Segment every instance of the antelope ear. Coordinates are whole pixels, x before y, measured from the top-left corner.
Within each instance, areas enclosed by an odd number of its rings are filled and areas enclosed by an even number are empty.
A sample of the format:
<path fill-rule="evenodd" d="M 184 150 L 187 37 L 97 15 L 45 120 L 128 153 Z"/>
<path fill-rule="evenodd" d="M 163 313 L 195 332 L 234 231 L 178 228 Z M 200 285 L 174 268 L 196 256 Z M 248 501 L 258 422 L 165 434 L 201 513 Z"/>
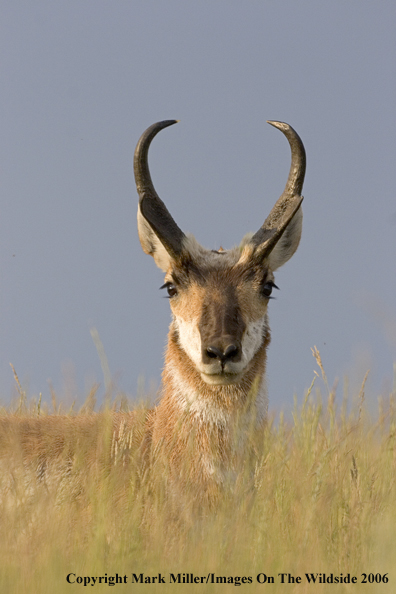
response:
<path fill-rule="evenodd" d="M 143 217 L 139 204 L 137 218 L 138 232 L 140 241 L 143 251 L 153 257 L 158 267 L 165 272 L 168 271 L 172 261 L 171 257 L 158 237 L 155 233 L 147 220 Z"/>
<path fill-rule="evenodd" d="M 288 224 L 280 238 L 268 256 L 268 265 L 273 272 L 284 264 L 293 256 L 297 249 L 301 238 L 302 230 L 302 225 L 303 215 L 301 205 L 295 214 Z"/>

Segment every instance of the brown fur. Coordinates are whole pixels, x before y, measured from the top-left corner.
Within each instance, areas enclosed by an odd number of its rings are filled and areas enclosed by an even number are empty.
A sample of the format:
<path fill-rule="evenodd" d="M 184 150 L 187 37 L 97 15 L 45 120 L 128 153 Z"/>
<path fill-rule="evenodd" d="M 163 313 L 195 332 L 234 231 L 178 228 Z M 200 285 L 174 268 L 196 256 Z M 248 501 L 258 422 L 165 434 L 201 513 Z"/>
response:
<path fill-rule="evenodd" d="M 146 428 L 146 415 L 144 410 L 131 413 L 116 413 L 112 412 L 81 414 L 76 416 L 62 415 L 47 415 L 36 417 L 9 415 L 0 417 L 0 459 L 2 466 L 6 465 L 8 469 L 24 467 L 30 476 L 41 482 L 47 483 L 62 479 L 72 468 L 78 466 L 85 475 L 94 469 L 106 472 L 121 459 L 125 464 L 131 452 L 136 452 L 140 448 Z"/>

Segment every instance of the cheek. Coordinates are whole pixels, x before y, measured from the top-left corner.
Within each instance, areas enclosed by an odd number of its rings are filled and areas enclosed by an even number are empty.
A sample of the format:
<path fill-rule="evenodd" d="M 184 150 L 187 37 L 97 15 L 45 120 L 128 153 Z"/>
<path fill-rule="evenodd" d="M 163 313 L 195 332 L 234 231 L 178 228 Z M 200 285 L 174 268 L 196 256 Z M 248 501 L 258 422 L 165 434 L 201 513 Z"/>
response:
<path fill-rule="evenodd" d="M 246 362 L 249 362 L 257 352 L 263 343 L 268 330 L 267 314 L 253 322 L 248 323 L 242 339 L 242 347 L 243 357 Z"/>
<path fill-rule="evenodd" d="M 201 338 L 197 322 L 187 322 L 179 317 L 175 316 L 174 323 L 177 329 L 180 345 L 197 367 L 201 362 Z"/>

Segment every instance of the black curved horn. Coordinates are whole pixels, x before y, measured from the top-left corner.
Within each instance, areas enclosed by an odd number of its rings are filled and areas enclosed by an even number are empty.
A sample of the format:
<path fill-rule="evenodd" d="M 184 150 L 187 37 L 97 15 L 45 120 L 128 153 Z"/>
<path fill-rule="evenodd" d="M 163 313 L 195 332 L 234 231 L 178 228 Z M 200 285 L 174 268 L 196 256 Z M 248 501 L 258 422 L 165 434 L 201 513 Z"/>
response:
<path fill-rule="evenodd" d="M 306 155 L 303 143 L 295 130 L 288 123 L 273 121 L 268 121 L 269 124 L 281 130 L 288 140 L 291 148 L 291 165 L 287 182 L 284 191 L 273 207 L 269 215 L 262 226 L 255 234 L 252 238 L 252 242 L 258 246 L 262 246 L 262 250 L 269 254 L 280 238 L 291 220 L 300 206 L 303 199 L 301 195 L 306 169 Z"/>
<path fill-rule="evenodd" d="M 174 258 L 181 257 L 183 240 L 185 236 L 174 220 L 163 202 L 157 194 L 151 179 L 148 163 L 148 152 L 151 142 L 158 132 L 167 127 L 177 123 L 177 120 L 167 120 L 158 122 L 147 128 L 140 138 L 135 149 L 134 160 L 134 170 L 136 186 L 139 196 L 139 201 L 140 211 L 162 243 L 170 255 Z"/>

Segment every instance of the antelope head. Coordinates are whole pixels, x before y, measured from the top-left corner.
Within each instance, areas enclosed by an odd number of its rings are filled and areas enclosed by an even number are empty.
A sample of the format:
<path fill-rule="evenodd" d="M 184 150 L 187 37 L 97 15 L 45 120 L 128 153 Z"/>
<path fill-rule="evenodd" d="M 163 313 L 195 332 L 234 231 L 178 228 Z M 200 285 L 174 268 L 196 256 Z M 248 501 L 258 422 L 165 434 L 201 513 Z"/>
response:
<path fill-rule="evenodd" d="M 168 350 L 171 342 L 178 353 L 173 359 L 173 364 L 180 367 L 174 373 L 184 374 L 184 381 L 201 382 L 202 389 L 227 387 L 228 393 L 239 386 L 249 387 L 256 376 L 263 376 L 265 369 L 265 351 L 269 341 L 269 330 L 267 320 L 267 305 L 275 285 L 273 272 L 294 255 L 300 241 L 302 225 L 301 192 L 305 175 L 306 157 L 302 141 L 292 127 L 285 123 L 272 121 L 267 122 L 283 132 L 291 147 L 291 166 L 285 189 L 258 231 L 245 237 L 239 247 L 227 251 L 221 248 L 217 251 L 205 249 L 190 235 L 181 230 L 154 189 L 149 170 L 147 157 L 150 143 L 159 131 L 174 124 L 175 119 L 155 123 L 145 131 L 137 144 L 134 160 L 135 179 L 139 196 L 138 229 L 142 249 L 153 257 L 158 267 L 166 273 L 163 288 L 167 290 L 173 315 L 169 339 Z"/>

